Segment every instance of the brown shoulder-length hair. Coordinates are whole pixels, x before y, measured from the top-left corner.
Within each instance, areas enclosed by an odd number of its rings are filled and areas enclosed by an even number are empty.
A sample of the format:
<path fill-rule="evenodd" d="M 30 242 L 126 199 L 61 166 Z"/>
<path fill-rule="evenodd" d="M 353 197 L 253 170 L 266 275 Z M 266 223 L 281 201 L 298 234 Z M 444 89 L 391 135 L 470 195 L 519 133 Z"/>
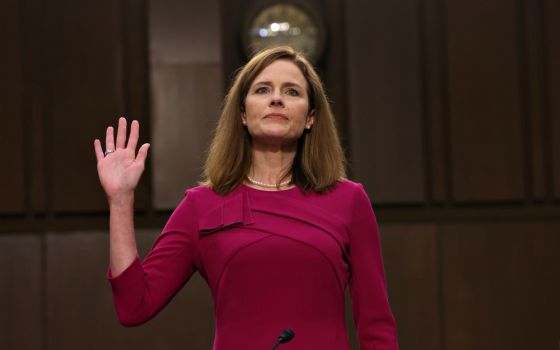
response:
<path fill-rule="evenodd" d="M 242 122 L 245 99 L 254 80 L 264 69 L 276 60 L 287 60 L 298 66 L 307 81 L 308 89 L 309 109 L 315 117 L 312 129 L 306 130 L 299 139 L 293 164 L 283 175 L 279 183 L 291 176 L 292 182 L 304 191 L 312 190 L 323 194 L 335 185 L 337 181 L 345 177 L 345 157 L 338 136 L 333 115 L 321 81 L 319 77 L 307 59 L 290 47 L 276 47 L 263 50 L 254 55 L 247 64 L 238 70 L 232 85 L 224 100 L 221 113 L 204 167 L 204 182 L 220 195 L 227 195 L 245 181 L 252 163 L 251 137 Z"/>

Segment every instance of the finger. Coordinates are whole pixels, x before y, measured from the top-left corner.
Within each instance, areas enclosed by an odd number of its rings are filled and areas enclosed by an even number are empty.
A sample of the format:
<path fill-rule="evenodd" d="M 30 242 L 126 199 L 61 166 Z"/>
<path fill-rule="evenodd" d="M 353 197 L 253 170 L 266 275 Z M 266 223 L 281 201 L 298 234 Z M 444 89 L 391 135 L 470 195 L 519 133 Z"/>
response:
<path fill-rule="evenodd" d="M 146 143 L 139 148 L 138 154 L 136 158 L 136 161 L 141 163 L 144 164 L 147 157 L 149 146 L 150 148 L 150 144 Z"/>
<path fill-rule="evenodd" d="M 107 128 L 106 134 L 106 138 L 105 143 L 106 143 L 105 147 L 106 151 L 115 150 L 114 141 L 114 133 L 113 126 L 112 128 L 111 126 Z"/>
<path fill-rule="evenodd" d="M 94 142 L 94 148 L 97 160 L 98 161 L 99 161 L 104 158 L 104 154 L 101 146 L 101 142 L 97 139 L 95 139 Z"/>
<path fill-rule="evenodd" d="M 121 117 L 118 122 L 118 126 L 116 144 L 117 149 L 120 149 L 125 147 L 126 139 L 127 126 L 127 122 L 125 118 Z"/>
<path fill-rule="evenodd" d="M 139 125 L 138 121 L 134 120 L 131 122 L 130 133 L 127 145 L 127 149 L 134 150 L 136 149 L 137 144 L 139 137 Z"/>

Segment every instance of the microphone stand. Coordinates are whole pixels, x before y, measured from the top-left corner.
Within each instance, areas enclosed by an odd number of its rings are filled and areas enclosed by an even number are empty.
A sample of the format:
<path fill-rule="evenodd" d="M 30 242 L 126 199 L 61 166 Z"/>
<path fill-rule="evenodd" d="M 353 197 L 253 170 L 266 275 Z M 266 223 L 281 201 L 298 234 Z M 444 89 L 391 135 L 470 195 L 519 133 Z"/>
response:
<path fill-rule="evenodd" d="M 289 328 L 285 330 L 284 330 L 280 336 L 278 338 L 274 344 L 271 348 L 271 350 L 275 350 L 279 344 L 288 342 L 293 338 L 295 334 L 293 330 Z"/>
<path fill-rule="evenodd" d="M 271 348 L 271 350 L 275 350 L 280 343 L 281 343 L 280 339 L 278 339 Z"/>

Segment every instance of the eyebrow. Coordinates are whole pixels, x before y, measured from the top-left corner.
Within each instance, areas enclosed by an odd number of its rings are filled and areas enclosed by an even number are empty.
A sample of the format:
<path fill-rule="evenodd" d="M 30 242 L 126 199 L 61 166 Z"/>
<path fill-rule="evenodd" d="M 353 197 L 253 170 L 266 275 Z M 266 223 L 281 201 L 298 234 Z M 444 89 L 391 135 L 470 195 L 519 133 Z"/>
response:
<path fill-rule="evenodd" d="M 284 87 L 297 87 L 301 89 L 305 89 L 299 84 L 294 82 L 286 82 L 281 85 Z M 251 85 L 254 86 L 259 85 L 263 85 L 272 86 L 273 85 L 271 81 L 258 81 Z"/>

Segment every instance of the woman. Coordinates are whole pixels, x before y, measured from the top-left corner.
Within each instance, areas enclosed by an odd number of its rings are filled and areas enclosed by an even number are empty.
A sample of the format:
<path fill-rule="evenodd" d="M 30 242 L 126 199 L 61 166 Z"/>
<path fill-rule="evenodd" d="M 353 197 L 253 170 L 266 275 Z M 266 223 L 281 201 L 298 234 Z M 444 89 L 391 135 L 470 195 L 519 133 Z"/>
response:
<path fill-rule="evenodd" d="M 377 227 L 370 202 L 362 186 L 345 179 L 343 155 L 337 135 L 332 114 L 319 78 L 307 60 L 287 46 L 264 50 L 255 56 L 239 71 L 227 96 L 205 166 L 205 184 L 189 190 L 170 218 L 151 251 L 141 263 L 138 257 L 134 236 L 133 217 L 134 190 L 142 172 L 149 145 L 143 144 L 135 157 L 139 126 L 137 121 L 132 121 L 129 141 L 126 145 L 126 120 L 120 118 L 115 145 L 112 127 L 107 128 L 105 155 L 99 140 L 95 140 L 99 177 L 110 204 L 110 279 L 119 320 L 126 326 L 144 323 L 163 308 L 195 271 L 199 271 L 208 283 L 214 299 L 216 328 L 214 350 L 266 349 L 287 326 L 295 331 L 294 340 L 282 346 L 286 349 L 349 350 L 345 318 L 345 289 L 349 285 L 353 306 L 353 312 L 361 349 L 397 349 L 396 327 L 388 302 Z"/>

